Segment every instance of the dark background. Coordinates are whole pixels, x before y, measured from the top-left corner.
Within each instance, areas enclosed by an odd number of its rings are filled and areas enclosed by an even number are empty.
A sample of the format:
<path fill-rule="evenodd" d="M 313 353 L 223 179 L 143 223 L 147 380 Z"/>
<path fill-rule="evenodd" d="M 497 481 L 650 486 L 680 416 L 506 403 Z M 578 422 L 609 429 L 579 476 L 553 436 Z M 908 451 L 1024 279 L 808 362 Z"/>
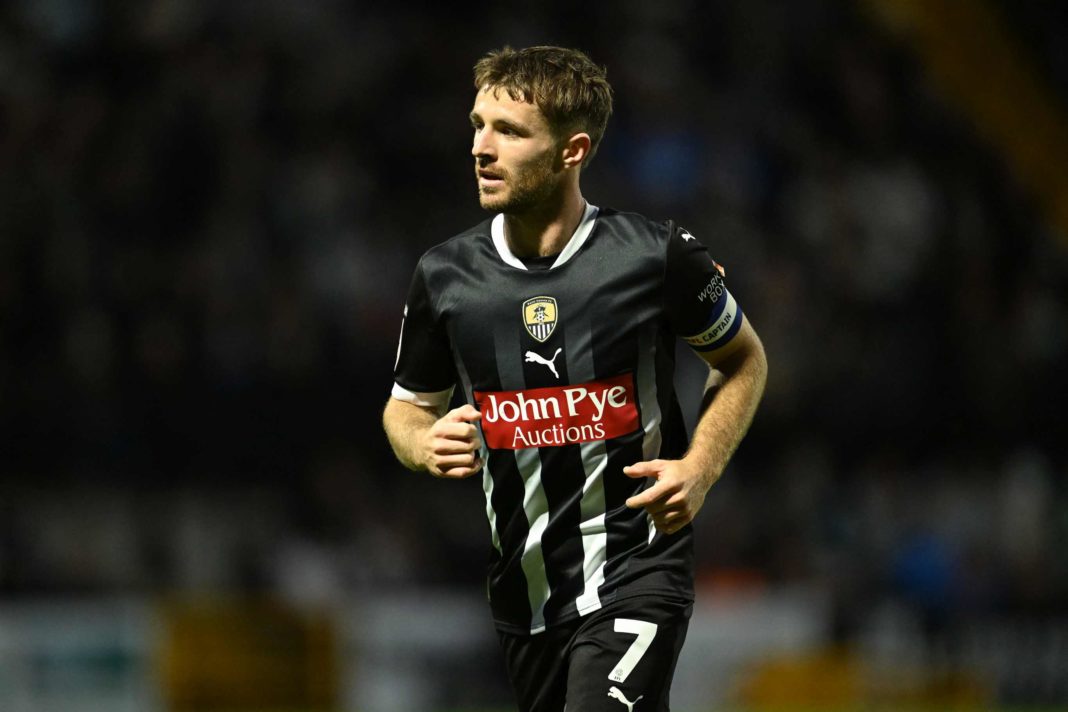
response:
<path fill-rule="evenodd" d="M 471 65 L 486 51 L 507 43 L 576 45 L 606 67 L 617 94 L 616 113 L 583 185 L 590 202 L 677 220 L 707 244 L 766 346 L 771 374 L 764 403 L 728 474 L 710 495 L 698 525 L 702 585 L 815 583 L 833 595 L 837 636 L 847 641 L 873 605 L 889 599 L 911 608 L 935 632 L 984 615 L 1063 615 L 1068 601 L 1066 429 L 1068 330 L 1066 238 L 972 115 L 931 82 L 920 53 L 848 2 L 625 2 L 603 7 L 554 1 L 516 6 L 476 2 L 451 11 L 432 3 L 19 1 L 0 8 L 0 596 L 13 600 L 69 594 L 266 592 L 327 601 L 361 591 L 451 584 L 479 590 L 488 543 L 479 482 L 441 483 L 398 467 L 380 428 L 408 280 L 421 252 L 482 219 L 470 167 Z M 1063 105 L 1068 84 L 1064 9 L 1036 1 L 993 4 L 1005 32 L 1021 44 L 1036 79 Z"/>

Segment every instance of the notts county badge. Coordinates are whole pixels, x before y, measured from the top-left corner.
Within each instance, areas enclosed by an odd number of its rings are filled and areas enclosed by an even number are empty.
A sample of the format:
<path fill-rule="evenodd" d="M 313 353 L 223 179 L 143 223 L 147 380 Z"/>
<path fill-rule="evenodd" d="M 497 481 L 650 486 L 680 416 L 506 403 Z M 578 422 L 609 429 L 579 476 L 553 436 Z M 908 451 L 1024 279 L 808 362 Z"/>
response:
<path fill-rule="evenodd" d="M 530 299 L 523 303 L 523 316 L 525 328 L 532 337 L 540 342 L 546 341 L 553 332 L 557 323 L 557 304 L 555 298 L 544 296 L 538 296 Z"/>

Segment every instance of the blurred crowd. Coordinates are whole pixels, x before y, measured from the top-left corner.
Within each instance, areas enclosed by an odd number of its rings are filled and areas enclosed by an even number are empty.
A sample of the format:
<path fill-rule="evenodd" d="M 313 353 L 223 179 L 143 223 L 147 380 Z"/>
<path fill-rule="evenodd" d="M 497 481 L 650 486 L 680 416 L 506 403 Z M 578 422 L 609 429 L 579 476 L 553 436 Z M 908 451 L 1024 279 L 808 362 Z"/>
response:
<path fill-rule="evenodd" d="M 728 283 L 766 343 L 771 374 L 765 404 L 729 472 L 709 497 L 698 524 L 702 582 L 815 583 L 834 592 L 840 635 L 851 636 L 872 606 L 890 598 L 913 608 L 934 631 L 963 616 L 1064 611 L 1068 596 L 1068 417 L 1068 236 L 1055 232 L 967 117 L 932 90 L 916 57 L 846 2 L 623 2 L 609 12 L 556 0 L 518 6 L 474 2 L 457 12 L 431 3 L 258 2 L 18 0 L 0 10 L 0 595 L 15 597 L 76 592 L 267 591 L 318 601 L 373 587 L 456 584 L 478 589 L 488 542 L 479 482 L 444 483 L 404 471 L 394 461 L 378 423 L 390 386 L 401 312 L 411 271 L 423 250 L 481 220 L 469 163 L 470 66 L 486 51 L 503 44 L 573 44 L 607 66 L 618 100 L 604 143 L 583 182 L 590 202 L 682 222 L 726 266 Z M 1046 25 L 1047 42 L 1036 44 L 1046 78 L 1066 96 L 1066 62 Z M 1024 3 L 1032 19 L 1048 3 Z"/>

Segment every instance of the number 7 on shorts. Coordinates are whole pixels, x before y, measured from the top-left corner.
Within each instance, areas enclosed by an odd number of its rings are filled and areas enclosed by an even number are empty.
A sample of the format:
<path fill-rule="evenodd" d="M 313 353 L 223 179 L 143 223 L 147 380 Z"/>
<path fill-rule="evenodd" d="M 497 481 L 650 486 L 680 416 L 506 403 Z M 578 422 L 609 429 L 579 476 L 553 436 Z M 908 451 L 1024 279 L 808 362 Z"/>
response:
<path fill-rule="evenodd" d="M 623 683 L 644 655 L 655 636 L 657 631 L 657 625 L 649 622 L 631 619 L 617 618 L 614 622 L 614 628 L 615 632 L 630 634 L 637 636 L 625 653 L 608 676 L 611 681 Z"/>

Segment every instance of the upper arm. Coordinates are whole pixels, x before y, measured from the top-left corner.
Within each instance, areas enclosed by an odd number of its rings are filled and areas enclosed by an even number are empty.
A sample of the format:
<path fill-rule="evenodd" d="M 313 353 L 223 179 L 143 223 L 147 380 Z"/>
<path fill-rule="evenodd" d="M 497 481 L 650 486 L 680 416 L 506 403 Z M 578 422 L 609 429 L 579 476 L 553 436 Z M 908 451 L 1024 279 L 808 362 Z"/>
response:
<path fill-rule="evenodd" d="M 412 278 L 405 306 L 394 371 L 393 398 L 411 403 L 418 406 L 438 409 L 448 405 L 456 380 L 449 339 L 446 330 L 434 308 L 432 296 L 426 282 L 421 263 Z"/>
<path fill-rule="evenodd" d="M 713 365 L 720 363 L 739 351 L 756 348 L 760 341 L 746 320 L 740 305 L 727 287 L 724 269 L 714 261 L 703 244 L 687 231 L 674 226 L 668 238 L 664 286 L 664 302 L 666 314 L 674 332 L 707 362 Z"/>

